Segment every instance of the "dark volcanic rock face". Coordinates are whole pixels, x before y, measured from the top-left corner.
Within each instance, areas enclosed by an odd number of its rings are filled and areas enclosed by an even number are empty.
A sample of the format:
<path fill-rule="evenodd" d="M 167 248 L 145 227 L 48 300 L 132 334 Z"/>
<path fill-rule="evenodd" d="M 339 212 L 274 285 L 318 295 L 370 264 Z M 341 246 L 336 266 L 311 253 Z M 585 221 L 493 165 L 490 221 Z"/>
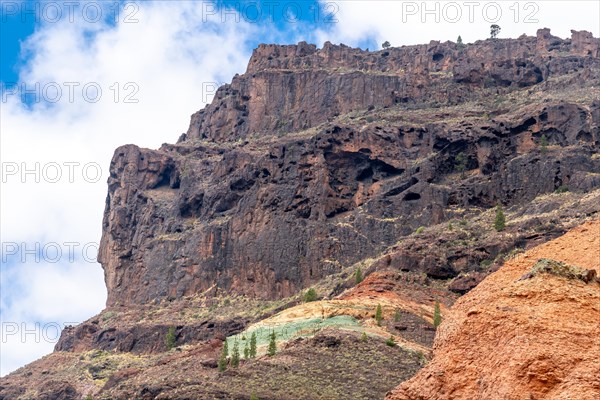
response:
<path fill-rule="evenodd" d="M 64 329 L 54 351 L 82 352 L 92 349 L 111 351 L 139 353 L 147 354 L 168 351 L 164 338 L 172 325 L 148 324 L 144 325 L 140 324 L 121 328 L 110 327 L 102 328 L 97 320 L 89 322 L 85 322 L 75 327 L 68 327 Z M 223 338 L 241 332 L 246 325 L 247 320 L 207 320 L 188 325 L 174 326 L 175 344 L 178 346 L 206 341 L 216 337 Z"/>
<path fill-rule="evenodd" d="M 598 96 L 565 100 L 560 96 L 539 100 L 541 91 L 582 90 L 583 82 L 600 82 L 598 51 L 600 41 L 575 31 L 572 41 L 556 38 L 543 30 L 535 37 L 479 42 L 460 50 L 450 43 L 406 47 L 373 53 L 327 44 L 320 50 L 304 43 L 296 46 L 261 46 L 255 51 L 246 73 L 220 89 L 211 105 L 193 116 L 189 131 L 177 145 L 165 145 L 159 150 L 147 150 L 131 145 L 118 148 L 112 161 L 99 259 L 105 270 L 109 305 L 141 304 L 165 297 L 176 298 L 210 290 L 268 298 L 285 297 L 359 260 L 374 256 L 421 226 L 440 223 L 468 208 L 488 209 L 500 202 L 508 206 L 524 203 L 565 186 L 572 191 L 588 191 L 600 186 L 600 160 L 595 153 L 600 142 Z M 522 105 L 480 110 L 467 104 L 493 96 L 514 96 Z M 457 275 L 451 266 L 428 272 L 441 280 Z M 460 158 L 464 160 L 464 176 L 457 173 Z M 549 148 L 539 148 L 543 135 L 548 140 Z M 533 97 L 531 101 L 518 100 L 520 95 Z"/>
<path fill-rule="evenodd" d="M 322 49 L 303 43 L 290 46 L 262 45 L 253 53 L 246 74 L 233 77 L 232 83 L 219 89 L 212 104 L 194 115 L 186 136 L 187 140 L 207 138 L 214 141 L 235 140 L 254 135 L 271 135 L 314 127 L 338 115 L 366 108 L 418 103 L 425 100 L 456 104 L 472 98 L 474 89 L 485 87 L 522 88 L 540 83 L 553 74 L 563 74 L 598 66 L 599 41 L 586 32 L 573 32 L 573 40 L 565 40 L 552 36 L 548 29 L 539 30 L 537 37 L 522 37 L 518 39 L 489 40 L 462 48 L 451 42 L 442 43 L 433 41 L 428 45 L 409 46 L 376 52 L 369 52 L 344 46 L 335 46 L 327 42 Z M 557 58 L 561 53 L 569 56 Z"/>

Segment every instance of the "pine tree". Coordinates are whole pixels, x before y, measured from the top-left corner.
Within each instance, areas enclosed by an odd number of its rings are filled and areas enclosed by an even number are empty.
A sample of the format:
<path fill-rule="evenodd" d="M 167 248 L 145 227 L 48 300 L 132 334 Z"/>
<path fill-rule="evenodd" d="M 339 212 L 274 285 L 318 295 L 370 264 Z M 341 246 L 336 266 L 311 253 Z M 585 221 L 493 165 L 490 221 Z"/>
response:
<path fill-rule="evenodd" d="M 461 173 L 461 178 L 464 179 L 465 177 L 465 173 L 467 166 L 468 161 L 463 152 L 460 152 L 455 158 L 455 170 Z"/>
<path fill-rule="evenodd" d="M 224 354 L 226 358 L 227 356 L 228 358 L 229 354 L 228 342 L 226 338 L 223 345 L 223 349 L 222 351 Z"/>
<path fill-rule="evenodd" d="M 174 349 L 176 342 L 175 326 L 170 326 L 168 330 L 167 334 L 165 338 L 165 344 L 168 350 Z"/>
<path fill-rule="evenodd" d="M 506 222 L 506 218 L 502 208 L 500 204 L 499 203 L 496 209 L 496 215 L 494 223 L 494 228 L 499 232 L 504 230 L 505 228 Z"/>
<path fill-rule="evenodd" d="M 232 353 L 231 362 L 232 367 L 236 368 L 238 367 L 240 362 L 240 358 L 239 345 L 237 339 L 234 342 Z"/>
<path fill-rule="evenodd" d="M 460 49 L 464 48 L 465 45 L 464 44 L 461 36 L 459 35 L 456 42 L 458 48 Z"/>
<path fill-rule="evenodd" d="M 391 45 L 389 41 L 386 41 L 382 44 L 382 48 L 385 49 L 389 48 Z"/>
<path fill-rule="evenodd" d="M 383 319 L 382 312 L 382 308 L 380 304 L 378 304 L 376 309 L 375 318 L 376 321 L 378 326 L 382 326 L 381 325 Z"/>
<path fill-rule="evenodd" d="M 254 331 L 251 336 L 250 342 L 250 346 L 249 353 L 250 358 L 255 358 L 257 354 L 257 341 L 256 334 Z"/>
<path fill-rule="evenodd" d="M 501 30 L 501 28 L 499 25 L 495 24 L 494 24 L 490 26 L 490 35 L 492 39 L 495 39 L 498 35 Z"/>
<path fill-rule="evenodd" d="M 277 351 L 276 340 L 276 335 L 274 331 L 274 329 L 270 335 L 270 339 L 268 347 L 267 354 L 269 356 L 273 356 L 275 355 Z"/>
<path fill-rule="evenodd" d="M 547 152 L 548 142 L 547 137 L 543 134 L 540 139 L 540 146 L 542 154 L 544 154 Z"/>
<path fill-rule="evenodd" d="M 225 340 L 222 351 L 220 357 L 218 361 L 218 369 L 220 372 L 224 372 L 227 368 L 227 361 L 228 349 L 227 340 Z"/>
<path fill-rule="evenodd" d="M 442 320 L 441 316 L 440 303 L 438 302 L 436 302 L 434 307 L 433 324 L 436 329 L 439 325 L 440 325 Z"/>
<path fill-rule="evenodd" d="M 249 359 L 249 351 L 248 344 L 246 341 L 244 349 L 244 359 L 247 360 Z"/>
<path fill-rule="evenodd" d="M 359 266 L 355 273 L 355 280 L 356 284 L 360 284 L 363 280 L 364 278 L 360 267 Z"/>

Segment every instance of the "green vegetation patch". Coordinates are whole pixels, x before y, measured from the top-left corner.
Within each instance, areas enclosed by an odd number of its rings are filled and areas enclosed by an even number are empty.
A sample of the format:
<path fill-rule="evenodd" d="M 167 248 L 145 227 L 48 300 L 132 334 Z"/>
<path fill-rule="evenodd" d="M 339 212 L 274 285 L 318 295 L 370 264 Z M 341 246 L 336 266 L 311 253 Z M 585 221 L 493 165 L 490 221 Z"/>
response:
<path fill-rule="evenodd" d="M 283 342 L 302 337 L 306 338 L 311 337 L 323 329 L 329 327 L 335 327 L 341 329 L 357 331 L 362 331 L 361 325 L 354 317 L 348 316 L 336 316 L 324 319 L 320 318 L 306 319 L 302 319 L 283 324 L 268 326 L 263 326 L 247 330 L 240 334 L 228 337 L 227 339 L 229 346 L 232 346 L 237 339 L 242 349 L 246 341 L 249 343 L 252 333 L 256 333 L 258 353 L 264 354 L 269 343 L 271 332 L 275 332 L 277 342 Z"/>
<path fill-rule="evenodd" d="M 543 258 L 536 263 L 529 272 L 519 279 L 520 280 L 530 279 L 544 273 L 563 277 L 572 280 L 580 280 L 586 283 L 592 282 L 596 277 L 597 273 L 594 269 L 588 270 L 576 266 L 572 266 L 562 262 Z"/>

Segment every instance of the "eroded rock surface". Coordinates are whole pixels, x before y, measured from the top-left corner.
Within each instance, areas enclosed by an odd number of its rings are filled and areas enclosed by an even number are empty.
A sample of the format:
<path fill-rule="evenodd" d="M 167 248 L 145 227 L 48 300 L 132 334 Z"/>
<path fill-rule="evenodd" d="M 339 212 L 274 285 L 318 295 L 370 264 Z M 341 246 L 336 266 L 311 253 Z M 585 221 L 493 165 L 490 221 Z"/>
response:
<path fill-rule="evenodd" d="M 594 49 L 600 41 L 577 32 L 572 40 L 562 40 L 541 29 L 537 37 L 478 42 L 461 50 L 449 42 L 371 52 L 328 44 L 322 49 L 303 43 L 293 46 L 262 45 L 254 52 L 246 73 L 221 88 L 212 104 L 193 117 L 188 134 L 178 143 L 153 151 L 129 145 L 116 150 L 112 163 L 99 259 L 105 270 L 109 305 L 141 304 L 160 298 L 177 298 L 212 289 L 273 299 L 285 297 L 364 258 L 373 257 L 419 227 L 440 223 L 468 208 L 487 209 L 501 203 L 507 206 L 524 204 L 542 194 L 564 189 L 583 193 L 599 187 L 600 158 L 594 156 L 600 143 L 599 60 Z M 458 275 L 452 263 L 441 268 L 425 261 L 422 269 L 432 277 L 446 279 Z M 550 149 L 540 149 L 543 135 Z M 485 103 L 494 95 L 495 104 Z"/>
<path fill-rule="evenodd" d="M 554 272 L 548 273 L 543 269 L 529 279 L 520 279 L 540 261 L 547 258 L 596 272 L 600 271 L 600 222 L 596 221 L 584 225 L 555 240 L 542 245 L 518 257 L 487 278 L 468 294 L 457 301 L 445 318 L 436 335 L 433 360 L 413 378 L 403 384 L 385 399 L 392 400 L 434 400 L 464 398 L 475 399 L 572 399 L 591 400 L 600 397 L 598 361 L 600 357 L 600 342 L 598 334 L 600 315 L 600 282 L 596 279 L 587 282 L 577 277 Z"/>

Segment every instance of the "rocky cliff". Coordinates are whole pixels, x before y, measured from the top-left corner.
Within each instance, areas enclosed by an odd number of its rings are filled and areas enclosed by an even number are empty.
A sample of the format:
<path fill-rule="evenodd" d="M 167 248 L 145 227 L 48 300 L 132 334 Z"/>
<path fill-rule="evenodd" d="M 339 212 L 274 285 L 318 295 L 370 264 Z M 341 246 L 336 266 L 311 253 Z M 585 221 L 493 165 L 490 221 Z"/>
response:
<path fill-rule="evenodd" d="M 211 289 L 272 299 L 287 297 L 348 265 L 379 254 L 415 229 L 490 208 L 500 203 L 508 207 L 527 203 L 537 196 L 563 188 L 584 193 L 599 186 L 600 159 L 594 157 L 599 143 L 600 103 L 597 95 L 600 82 L 599 40 L 584 32 L 574 32 L 572 39 L 562 40 L 541 29 L 536 37 L 484 41 L 462 47 L 449 42 L 368 52 L 327 43 L 322 49 L 303 43 L 292 46 L 261 45 L 253 54 L 246 73 L 219 89 L 212 104 L 193 115 L 189 130 L 178 142 L 153 151 L 129 145 L 116 150 L 111 166 L 99 259 L 105 270 L 109 305 L 139 304 L 161 298 L 178 298 Z M 462 271 L 476 270 L 482 260 L 475 258 L 460 266 L 444 259 L 429 267 L 431 277 L 452 278 Z M 541 150 L 542 135 L 549 144 Z M 410 269 L 418 269 L 419 259 Z"/>
<path fill-rule="evenodd" d="M 521 387 L 537 399 L 547 394 L 566 393 L 576 397 L 597 387 L 587 365 L 595 356 L 592 341 L 582 340 L 590 326 L 578 327 L 569 312 L 577 305 L 588 313 L 580 319 L 587 324 L 595 318 L 593 275 L 559 267 L 570 277 L 556 276 L 543 265 L 532 272 L 529 257 L 514 261 L 514 256 L 549 241 L 590 220 L 598 220 L 600 206 L 600 41 L 586 32 L 573 32 L 571 39 L 556 38 L 546 28 L 533 37 L 483 41 L 463 46 L 448 42 L 370 52 L 326 43 L 322 49 L 303 43 L 293 46 L 261 45 L 252 56 L 247 71 L 219 89 L 212 103 L 192 116 L 189 130 L 176 142 L 151 151 L 130 144 L 117 149 L 111 163 L 99 256 L 109 293 L 106 310 L 86 321 L 63 331 L 53 353 L 0 379 L 0 399 L 171 399 L 210 398 L 248 400 L 253 393 L 263 400 L 377 399 L 416 374 L 431 358 L 435 304 L 439 303 L 444 321 L 437 336 L 434 360 L 419 374 L 392 394 L 396 398 L 508 398 Z M 574 242 L 558 242 L 531 253 L 589 269 L 596 240 L 578 233 Z M 224 341 L 243 344 L 258 331 L 260 353 L 223 372 L 216 367 Z M 496 205 L 502 205 L 508 223 L 503 231 L 493 229 Z M 504 385 L 492 376 L 513 352 L 519 366 L 502 370 Z M 269 333 L 277 332 L 277 355 L 264 356 Z M 563 350 L 545 353 L 541 346 L 526 347 L 528 337 Z M 307 287 L 315 290 L 317 302 L 303 302 Z M 582 261 L 559 246 L 587 252 Z M 521 325 L 526 338 L 512 335 L 512 327 Z M 481 338 L 475 350 L 469 340 L 473 331 Z M 552 325 L 555 310 L 566 323 Z M 463 375 L 455 366 L 470 360 Z M 382 307 L 382 320 L 376 319 L 378 305 Z M 514 349 L 503 337 L 513 337 Z M 498 345 L 504 352 L 493 357 Z"/>

